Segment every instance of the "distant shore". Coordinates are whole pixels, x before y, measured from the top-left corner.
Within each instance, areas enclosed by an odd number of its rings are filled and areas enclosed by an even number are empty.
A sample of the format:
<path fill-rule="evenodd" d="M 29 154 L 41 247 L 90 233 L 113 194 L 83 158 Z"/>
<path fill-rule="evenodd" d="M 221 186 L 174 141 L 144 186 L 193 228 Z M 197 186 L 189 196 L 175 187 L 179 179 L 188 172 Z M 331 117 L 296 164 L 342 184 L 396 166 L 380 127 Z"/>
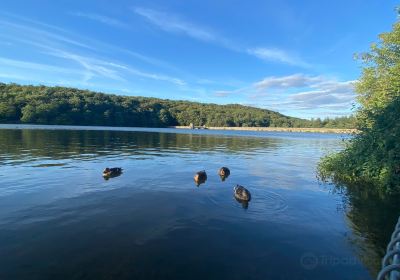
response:
<path fill-rule="evenodd" d="M 219 130 L 242 131 L 249 131 L 272 132 L 294 132 L 317 133 L 324 133 L 347 134 L 351 134 L 358 133 L 358 129 L 346 129 L 324 128 L 297 128 L 275 127 L 197 127 L 193 130 Z M 0 123 L 0 129 L 67 129 L 100 130 L 104 130 L 106 127 L 108 130 L 125 131 L 129 131 L 135 129 L 140 130 L 163 129 L 160 127 L 125 127 L 109 126 L 111 127 L 103 126 L 95 126 L 87 125 L 89 126 L 69 125 L 44 125 L 38 124 L 16 123 Z M 167 128 L 174 129 L 184 129 L 191 130 L 191 126 L 170 126 Z"/>
<path fill-rule="evenodd" d="M 357 133 L 357 129 L 347 129 L 325 128 L 297 128 L 277 127 L 207 127 L 204 129 L 215 130 L 222 130 L 245 131 L 259 131 L 282 132 L 297 132 L 318 133 L 327 133 L 348 134 Z M 173 126 L 169 128 L 184 129 L 190 129 L 190 126 Z"/>

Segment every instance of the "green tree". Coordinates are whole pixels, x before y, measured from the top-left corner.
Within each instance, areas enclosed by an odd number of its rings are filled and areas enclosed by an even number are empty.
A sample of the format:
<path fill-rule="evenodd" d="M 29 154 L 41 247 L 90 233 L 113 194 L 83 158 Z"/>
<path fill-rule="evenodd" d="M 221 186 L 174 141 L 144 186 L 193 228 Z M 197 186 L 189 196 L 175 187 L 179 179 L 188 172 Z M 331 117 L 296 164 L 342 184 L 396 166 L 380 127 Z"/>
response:
<path fill-rule="evenodd" d="M 322 178 L 331 178 L 335 181 L 346 183 L 360 183 L 372 185 L 381 192 L 387 192 L 400 191 L 400 84 L 400 22 L 398 19 L 393 26 L 392 31 L 379 35 L 379 42 L 372 45 L 370 51 L 359 56 L 364 66 L 361 77 L 356 85 L 356 91 L 358 95 L 359 108 L 356 114 L 358 128 L 360 133 L 350 140 L 343 151 L 326 157 L 321 161 L 319 170 Z"/>
<path fill-rule="evenodd" d="M 13 121 L 17 120 L 17 112 L 15 106 L 11 104 L 5 103 L 0 103 L 0 120 L 5 121 Z"/>
<path fill-rule="evenodd" d="M 308 127 L 312 126 L 319 127 L 325 126 L 334 127 L 343 127 L 348 124 L 347 119 L 336 122 L 327 121 L 319 122 L 289 117 L 269 110 L 234 104 L 225 105 L 207 104 L 184 101 L 174 101 L 140 97 L 120 96 L 70 88 L 38 86 L 24 86 L 13 84 L 0 84 L 0 122 L 15 122 L 38 123 L 44 124 L 85 125 L 135 126 L 164 127 L 174 125 L 188 125 L 192 122 L 196 125 L 237 127 L 243 126 L 256 127 L 278 126 L 291 127 Z"/>

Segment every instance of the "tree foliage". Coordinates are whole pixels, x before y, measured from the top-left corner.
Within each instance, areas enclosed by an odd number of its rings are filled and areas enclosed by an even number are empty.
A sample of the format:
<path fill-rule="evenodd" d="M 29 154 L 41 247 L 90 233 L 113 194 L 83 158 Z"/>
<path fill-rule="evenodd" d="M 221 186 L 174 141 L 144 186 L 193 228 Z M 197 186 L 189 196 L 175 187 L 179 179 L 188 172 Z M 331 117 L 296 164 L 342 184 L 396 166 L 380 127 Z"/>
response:
<path fill-rule="evenodd" d="M 379 36 L 379 42 L 372 45 L 370 51 L 359 56 L 364 66 L 361 77 L 356 85 L 356 89 L 360 106 L 356 115 L 358 128 L 361 132 L 348 142 L 343 151 L 326 157 L 320 163 L 320 173 L 323 178 L 333 178 L 336 182 L 354 183 L 361 183 L 375 186 L 382 192 L 400 191 L 400 81 L 400 20 L 396 21 L 391 32 L 384 33 Z"/>
<path fill-rule="evenodd" d="M 228 105 L 207 104 L 183 101 L 175 101 L 152 98 L 137 97 L 113 95 L 71 88 L 38 86 L 23 86 L 15 84 L 0 84 L 0 122 L 15 123 L 17 122 L 39 124 L 123 126 L 154 127 L 161 127 L 181 125 L 186 127 L 191 123 L 197 126 L 201 125 L 223 127 L 326 127 L 353 128 L 353 117 L 345 117 L 333 119 L 326 119 L 306 120 L 290 117 L 268 110 L 234 104 Z"/>

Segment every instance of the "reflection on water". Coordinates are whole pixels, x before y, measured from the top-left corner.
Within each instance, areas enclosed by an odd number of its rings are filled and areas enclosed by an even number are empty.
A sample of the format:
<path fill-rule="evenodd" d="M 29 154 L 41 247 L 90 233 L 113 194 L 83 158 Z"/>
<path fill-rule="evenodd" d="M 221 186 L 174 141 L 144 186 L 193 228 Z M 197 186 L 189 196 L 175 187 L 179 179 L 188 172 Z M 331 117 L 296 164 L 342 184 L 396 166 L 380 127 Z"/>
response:
<path fill-rule="evenodd" d="M 342 192 L 346 200 L 342 203 L 346 211 L 346 218 L 349 226 L 355 234 L 350 240 L 356 249 L 360 259 L 370 269 L 375 276 L 380 269 L 381 261 L 386 251 L 386 247 L 390 240 L 394 226 L 399 218 L 400 212 L 399 195 L 388 195 L 384 196 L 368 189 L 368 186 L 335 186 L 335 191 Z"/>
<path fill-rule="evenodd" d="M 386 229 L 393 229 L 392 218 L 379 219 L 387 205 L 366 206 L 364 198 L 349 194 L 331 194 L 331 187 L 319 183 L 315 177 L 315 166 L 320 156 L 329 150 L 340 149 L 340 136 L 311 134 L 218 132 L 170 133 L 175 131 L 159 129 L 144 131 L 86 130 L 0 129 L 0 181 L 0 279 L 372 279 L 368 271 L 373 274 L 383 245 L 387 240 Z M 235 201 L 233 187 L 242 183 L 251 193 L 252 199 L 248 205 Z M 124 167 L 123 175 L 107 180 L 102 179 L 102 170 L 112 166 Z M 207 173 L 207 180 L 198 188 L 193 185 L 193 174 L 204 169 Z M 228 166 L 231 172 L 229 178 L 221 180 L 219 173 L 220 166 Z"/>
<path fill-rule="evenodd" d="M 118 177 L 122 175 L 122 173 L 116 173 L 118 174 L 114 174 L 106 175 L 107 176 L 103 175 L 104 180 L 106 180 L 106 181 L 112 178 Z"/>
<path fill-rule="evenodd" d="M 235 200 L 240 204 L 242 205 L 243 209 L 246 209 L 247 210 L 249 205 L 249 201 L 243 200 L 238 199 L 236 196 L 234 196 Z"/>

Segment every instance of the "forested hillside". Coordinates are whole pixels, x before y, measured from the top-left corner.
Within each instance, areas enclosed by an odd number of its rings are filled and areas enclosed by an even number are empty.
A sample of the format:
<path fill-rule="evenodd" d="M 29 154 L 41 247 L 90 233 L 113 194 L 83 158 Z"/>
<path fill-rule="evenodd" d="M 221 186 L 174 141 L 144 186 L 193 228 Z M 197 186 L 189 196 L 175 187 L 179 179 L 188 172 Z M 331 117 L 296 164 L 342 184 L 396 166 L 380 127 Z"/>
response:
<path fill-rule="evenodd" d="M 95 125 L 116 126 L 161 127 L 181 125 L 185 126 L 191 123 L 195 125 L 239 127 L 315 127 L 354 128 L 353 117 L 347 117 L 332 119 L 325 119 L 307 120 L 285 116 L 269 110 L 239 105 L 222 105 L 198 103 L 185 101 L 175 101 L 150 98 L 114 95 L 72 88 L 39 86 L 26 86 L 0 83 L 0 122 L 5 123 L 59 124 L 64 125 Z"/>

